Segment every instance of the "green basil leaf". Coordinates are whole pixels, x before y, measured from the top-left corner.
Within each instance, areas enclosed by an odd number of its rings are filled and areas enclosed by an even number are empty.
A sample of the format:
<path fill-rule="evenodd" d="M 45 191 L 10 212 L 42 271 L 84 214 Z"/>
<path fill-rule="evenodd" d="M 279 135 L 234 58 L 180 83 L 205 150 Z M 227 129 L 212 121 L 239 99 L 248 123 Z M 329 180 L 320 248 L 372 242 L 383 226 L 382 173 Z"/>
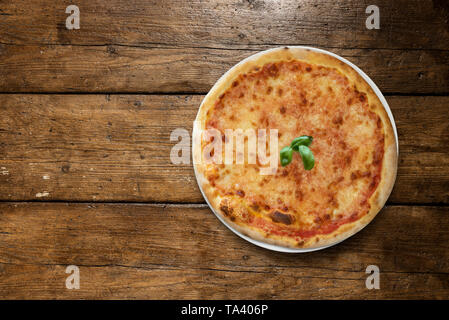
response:
<path fill-rule="evenodd" d="M 302 145 L 309 147 L 313 140 L 314 139 L 310 136 L 304 135 L 305 136 L 301 136 L 294 139 L 293 140 L 291 144 L 291 147 L 293 150 L 298 152 L 298 148 L 301 144 Z"/>
<path fill-rule="evenodd" d="M 292 161 L 292 157 L 293 151 L 291 147 L 289 146 L 285 147 L 280 151 L 280 161 L 282 166 L 286 166 L 287 165 Z"/>
<path fill-rule="evenodd" d="M 304 166 L 305 170 L 310 170 L 313 168 L 315 163 L 314 156 L 312 152 L 308 147 L 303 145 L 299 145 L 298 148 L 298 150 L 301 156 Z"/>

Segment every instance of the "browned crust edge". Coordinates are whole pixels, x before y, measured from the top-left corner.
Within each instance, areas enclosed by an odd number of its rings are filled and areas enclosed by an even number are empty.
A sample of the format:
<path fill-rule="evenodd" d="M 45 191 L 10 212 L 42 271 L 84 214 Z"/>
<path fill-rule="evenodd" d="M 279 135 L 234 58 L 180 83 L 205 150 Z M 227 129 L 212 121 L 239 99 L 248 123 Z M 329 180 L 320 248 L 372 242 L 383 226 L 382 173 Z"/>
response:
<path fill-rule="evenodd" d="M 342 61 L 330 55 L 301 47 L 281 47 L 258 53 L 244 60 L 232 68 L 220 78 L 203 100 L 200 106 L 196 119 L 201 129 L 205 128 L 206 113 L 222 93 L 229 88 L 234 80 L 242 73 L 252 72 L 255 67 L 261 67 L 267 63 L 294 59 L 329 67 L 335 68 L 348 77 L 348 78 L 358 91 L 366 93 L 369 105 L 373 108 L 382 120 L 385 135 L 384 152 L 380 183 L 369 200 L 371 207 L 369 212 L 356 221 L 342 225 L 332 233 L 311 237 L 300 245 L 293 239 L 268 235 L 258 229 L 243 225 L 237 224 L 221 213 L 219 209 L 221 198 L 204 176 L 204 166 L 200 164 L 194 164 L 195 172 L 200 189 L 214 212 L 218 215 L 233 229 L 255 240 L 280 246 L 285 248 L 308 249 L 327 247 L 345 240 L 365 227 L 374 218 L 384 205 L 392 190 L 396 177 L 398 156 L 395 132 L 389 117 L 382 103 L 371 87 L 356 70 Z M 201 156 L 201 146 L 193 141 L 192 150 L 194 156 Z M 194 136 L 196 131 L 194 127 Z"/>

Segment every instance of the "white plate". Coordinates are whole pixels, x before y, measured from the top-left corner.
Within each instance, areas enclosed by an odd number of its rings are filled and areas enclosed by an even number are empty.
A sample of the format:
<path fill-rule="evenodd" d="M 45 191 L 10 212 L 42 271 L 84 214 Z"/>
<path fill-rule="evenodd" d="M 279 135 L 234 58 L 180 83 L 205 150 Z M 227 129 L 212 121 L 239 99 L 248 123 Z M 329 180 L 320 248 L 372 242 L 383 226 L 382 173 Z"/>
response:
<path fill-rule="evenodd" d="M 307 49 L 311 51 L 322 53 L 336 58 L 353 68 L 371 87 L 381 102 L 388 115 L 394 131 L 397 153 L 399 155 L 398 135 L 393 115 L 389 106 L 385 98 L 379 89 L 375 84 L 362 70 L 346 59 L 326 50 L 303 46 L 287 46 L 290 48 Z M 347 239 L 347 238 L 333 244 L 324 246 L 306 249 L 297 248 L 289 248 L 271 244 L 256 240 L 249 237 L 236 230 L 223 219 L 214 209 L 205 195 L 200 184 L 198 184 L 202 194 L 207 203 L 217 218 L 233 232 L 237 235 L 251 243 L 266 249 L 280 252 L 293 253 L 305 253 L 324 249 L 335 245 Z M 203 100 L 203 102 L 214 89 L 217 83 L 238 66 L 250 59 L 274 50 L 278 50 L 281 48 L 273 48 L 268 50 L 262 51 L 248 57 L 241 61 L 226 72 L 216 83 L 210 90 L 208 94 Z M 198 182 L 196 167 L 194 165 L 195 176 Z"/>

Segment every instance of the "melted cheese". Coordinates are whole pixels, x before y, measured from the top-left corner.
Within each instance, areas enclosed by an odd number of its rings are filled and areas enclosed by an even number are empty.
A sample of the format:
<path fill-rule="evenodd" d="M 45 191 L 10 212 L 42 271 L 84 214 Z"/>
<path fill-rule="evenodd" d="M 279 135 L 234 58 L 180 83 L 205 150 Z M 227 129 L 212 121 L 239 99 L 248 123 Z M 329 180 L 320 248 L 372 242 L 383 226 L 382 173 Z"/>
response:
<path fill-rule="evenodd" d="M 206 128 L 215 128 L 224 133 L 225 129 L 279 129 L 279 149 L 290 144 L 295 137 L 308 134 L 314 138 L 311 148 L 315 157 L 315 167 L 310 171 L 304 170 L 299 154 L 294 152 L 293 161 L 286 167 L 279 166 L 276 175 L 259 175 L 259 164 L 229 165 L 209 165 L 206 171 L 206 177 L 223 199 L 223 211 L 235 221 L 255 226 L 269 232 L 280 232 L 301 239 L 311 235 L 315 232 L 324 233 L 332 226 L 361 217 L 369 210 L 368 199 L 378 184 L 383 154 L 383 128 L 379 117 L 370 108 L 365 94 L 357 91 L 344 75 L 336 70 L 299 61 L 286 61 L 267 65 L 248 74 L 240 75 L 215 103 L 208 113 Z"/>

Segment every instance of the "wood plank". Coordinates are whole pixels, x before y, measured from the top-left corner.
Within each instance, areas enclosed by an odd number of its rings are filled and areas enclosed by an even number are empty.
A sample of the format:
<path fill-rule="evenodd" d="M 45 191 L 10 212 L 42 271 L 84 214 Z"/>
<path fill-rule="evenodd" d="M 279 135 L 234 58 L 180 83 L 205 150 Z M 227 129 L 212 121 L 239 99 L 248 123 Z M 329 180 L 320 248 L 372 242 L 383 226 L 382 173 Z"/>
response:
<path fill-rule="evenodd" d="M 254 50 L 238 50 L 203 48 L 171 48 L 139 47 L 108 45 L 102 46 L 0 45 L 0 91 L 5 92 L 139 92 L 189 92 L 204 93 L 208 91 L 221 75 L 238 62 L 256 52 L 274 46 L 264 46 Z M 449 93 L 449 51 L 421 50 L 359 49 L 327 49 L 346 58 L 357 65 L 367 73 L 384 93 Z"/>
<path fill-rule="evenodd" d="M 353 0 L 300 2 L 292 0 L 278 2 L 253 0 L 243 1 L 238 0 L 214 1 L 191 1 L 179 0 L 157 1 L 135 0 L 125 2 L 118 0 L 105 1 L 97 0 L 78 0 L 76 4 L 80 10 L 80 30 L 66 30 L 65 23 L 68 14 L 64 13 L 68 3 L 40 0 L 31 2 L 24 0 L 0 1 L 0 37 L 3 43 L 28 44 L 115 44 L 138 45 L 152 44 L 197 47 L 245 48 L 254 45 L 271 45 L 304 44 L 316 46 L 347 48 L 430 49 L 449 49 L 449 30 L 448 25 L 449 7 L 446 1 L 416 0 L 377 0 L 376 4 L 380 10 L 380 30 L 367 30 L 365 23 L 368 16 L 365 11 L 370 2 Z"/>
<path fill-rule="evenodd" d="M 446 282 L 447 274 L 432 274 L 422 273 L 401 274 L 385 272 L 381 274 L 382 284 L 380 290 L 367 290 L 365 286 L 366 274 L 362 271 L 356 273 L 344 271 L 340 272 L 315 272 L 308 269 L 296 269 L 294 273 L 284 274 L 285 269 L 279 268 L 268 273 L 244 272 L 229 270 L 202 270 L 186 268 L 140 268 L 113 266 L 96 267 L 80 266 L 81 285 L 79 290 L 69 290 L 65 288 L 66 274 L 66 266 L 18 265 L 0 264 L 0 275 L 2 275 L 0 293 L 1 299 L 161 299 L 165 300 L 180 299 L 286 299 L 290 300 L 303 299 L 331 299 L 335 300 L 352 299 L 448 299 L 449 295 Z"/>
<path fill-rule="evenodd" d="M 0 200 L 119 201 L 204 203 L 198 188 L 191 165 L 173 165 L 170 161 L 170 151 L 176 142 L 170 142 L 170 133 L 177 128 L 185 128 L 190 132 L 199 104 L 204 96 L 146 95 L 35 95 L 6 94 L 0 96 Z M 393 203 L 449 203 L 449 136 L 447 112 L 449 97 L 411 97 L 391 96 L 388 100 L 395 116 L 399 134 L 400 154 L 398 176 L 394 190 L 389 201 Z"/>
<path fill-rule="evenodd" d="M 141 298 L 233 298 L 249 299 L 283 298 L 288 299 L 321 298 L 341 299 L 356 298 L 449 298 L 448 207 L 426 207 L 392 206 L 385 208 L 373 222 L 356 235 L 336 246 L 322 251 L 305 254 L 285 254 L 272 252 L 252 245 L 236 236 L 217 220 L 207 206 L 173 205 L 30 203 L 0 203 L 0 298 Z M 65 267 L 72 264 L 80 266 L 81 290 L 65 290 Z M 367 290 L 365 286 L 365 268 L 373 264 L 380 267 L 381 290 Z"/>

